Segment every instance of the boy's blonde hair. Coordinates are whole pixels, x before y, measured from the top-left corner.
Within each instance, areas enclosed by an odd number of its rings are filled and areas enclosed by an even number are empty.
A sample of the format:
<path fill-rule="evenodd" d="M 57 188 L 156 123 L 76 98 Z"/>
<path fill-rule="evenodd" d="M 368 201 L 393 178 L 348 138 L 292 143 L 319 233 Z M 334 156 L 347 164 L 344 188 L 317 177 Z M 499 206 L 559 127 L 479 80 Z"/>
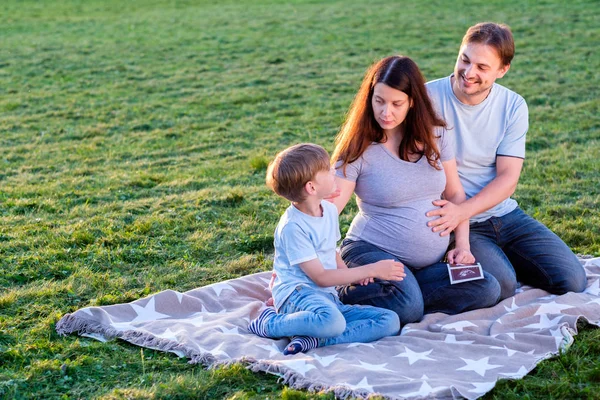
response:
<path fill-rule="evenodd" d="M 322 147 L 318 145 L 309 143 L 302 143 L 290 147 L 277 154 L 275 158 L 268 166 L 266 177 L 266 184 L 277 194 L 293 202 L 300 202 L 306 199 L 306 194 L 303 188 L 307 182 L 313 179 L 318 172 L 330 170 L 330 160 L 327 151 Z"/>

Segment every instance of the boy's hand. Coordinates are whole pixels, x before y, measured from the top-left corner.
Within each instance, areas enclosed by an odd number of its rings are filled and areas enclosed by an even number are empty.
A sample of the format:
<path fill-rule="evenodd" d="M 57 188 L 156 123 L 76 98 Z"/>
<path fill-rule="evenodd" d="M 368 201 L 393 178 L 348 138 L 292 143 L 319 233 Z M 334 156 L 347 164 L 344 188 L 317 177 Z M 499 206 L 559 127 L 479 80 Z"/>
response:
<path fill-rule="evenodd" d="M 373 275 L 377 278 L 385 280 L 394 280 L 399 281 L 403 280 L 406 275 L 404 271 L 404 265 L 398 261 L 392 260 L 382 260 L 372 264 L 375 274 Z"/>
<path fill-rule="evenodd" d="M 374 278 L 366 278 L 366 279 L 356 282 L 357 285 L 365 286 L 369 284 L 374 282 Z"/>
<path fill-rule="evenodd" d="M 270 281 L 268 286 L 271 291 L 273 288 L 274 282 L 277 276 L 275 271 L 272 271 L 272 273 Z"/>
<path fill-rule="evenodd" d="M 324 197 L 323 199 L 329 201 L 329 202 L 333 202 L 333 200 L 341 195 L 341 189 L 337 188 L 336 189 L 333 193 L 332 193 Z"/>
<path fill-rule="evenodd" d="M 272 271 L 272 273 L 271 278 L 269 283 L 268 288 L 272 291 L 275 279 L 276 279 L 276 275 L 277 276 L 275 271 Z M 271 297 L 266 301 L 266 305 L 269 306 L 269 307 L 274 305 L 274 301 L 273 297 Z"/>
<path fill-rule="evenodd" d="M 450 264 L 471 264 L 475 262 L 475 258 L 469 249 L 459 248 L 458 247 L 451 250 L 447 252 L 447 259 Z"/>

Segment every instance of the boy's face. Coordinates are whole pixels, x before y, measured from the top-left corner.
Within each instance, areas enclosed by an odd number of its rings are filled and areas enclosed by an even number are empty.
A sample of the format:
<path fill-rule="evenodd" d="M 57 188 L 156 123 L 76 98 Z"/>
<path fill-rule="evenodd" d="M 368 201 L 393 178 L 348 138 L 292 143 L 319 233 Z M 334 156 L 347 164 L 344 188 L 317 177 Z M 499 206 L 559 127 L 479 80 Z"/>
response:
<path fill-rule="evenodd" d="M 327 171 L 324 170 L 317 173 L 312 181 L 316 191 L 316 195 L 321 199 L 330 195 L 334 193 L 336 189 L 335 176 L 335 168 L 332 167 Z"/>

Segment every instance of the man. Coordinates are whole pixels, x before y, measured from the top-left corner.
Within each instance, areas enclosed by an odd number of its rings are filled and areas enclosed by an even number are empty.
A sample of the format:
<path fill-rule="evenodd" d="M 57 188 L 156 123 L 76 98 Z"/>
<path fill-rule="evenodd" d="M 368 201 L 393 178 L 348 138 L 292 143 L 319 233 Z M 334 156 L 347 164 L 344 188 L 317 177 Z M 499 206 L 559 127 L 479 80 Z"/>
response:
<path fill-rule="evenodd" d="M 586 284 L 585 272 L 575 255 L 563 241 L 546 227 L 523 212 L 510 197 L 515 191 L 521 171 L 525 154 L 525 139 L 528 128 L 528 109 L 525 101 L 520 95 L 494 82 L 509 71 L 514 52 L 514 43 L 511 31 L 505 24 L 480 23 L 469 28 L 462 41 L 453 75 L 427 83 L 427 88 L 437 111 L 447 122 L 456 139 L 456 156 L 460 178 L 468 199 L 459 205 L 443 200 L 433 202 L 439 209 L 428 212 L 426 216 L 435 217 L 428 224 L 436 232 L 446 236 L 462 221 L 470 219 L 470 250 L 482 267 L 496 277 L 501 286 L 501 299 L 514 295 L 518 281 L 558 294 L 584 291 Z"/>

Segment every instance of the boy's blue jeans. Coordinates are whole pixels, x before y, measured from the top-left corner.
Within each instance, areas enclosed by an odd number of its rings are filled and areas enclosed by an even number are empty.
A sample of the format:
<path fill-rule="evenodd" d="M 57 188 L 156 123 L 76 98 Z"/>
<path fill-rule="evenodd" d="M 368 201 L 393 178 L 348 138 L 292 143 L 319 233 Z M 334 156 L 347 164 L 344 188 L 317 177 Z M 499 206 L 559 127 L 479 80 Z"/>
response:
<path fill-rule="evenodd" d="M 557 294 L 563 294 L 570 291 L 577 292 L 583 291 L 586 286 L 586 274 L 578 259 L 564 242 L 544 225 L 528 215 L 519 208 L 501 217 L 493 217 L 485 221 L 470 224 L 470 244 L 472 253 L 486 271 L 490 272 L 500 282 L 502 299 L 513 296 L 517 287 L 517 281 Z"/>
<path fill-rule="evenodd" d="M 318 338 L 320 346 L 357 342 L 367 343 L 384 337 L 398 334 L 400 327 L 398 317 L 395 313 L 388 310 L 369 306 L 345 305 L 333 294 L 320 292 L 305 286 L 298 286 L 280 308 L 277 315 L 267 321 L 266 331 L 269 336 L 275 338 L 297 336 L 309 336 Z"/>
<path fill-rule="evenodd" d="M 490 274 L 484 271 L 484 279 L 451 285 L 446 263 L 439 262 L 425 268 L 415 269 L 405 265 L 406 277 L 401 281 L 392 281 L 378 280 L 366 286 L 354 285 L 339 286 L 338 291 L 341 302 L 348 304 L 365 304 L 385 308 L 396 312 L 400 319 L 401 325 L 418 321 L 423 317 L 424 313 L 440 312 L 448 314 L 455 314 L 473 309 L 490 307 L 498 302 L 500 295 L 500 286 L 497 280 Z M 347 265 L 351 268 L 387 259 L 392 259 L 403 262 L 396 257 L 365 241 L 353 241 L 346 239 L 342 242 L 341 251 L 341 256 Z"/>

